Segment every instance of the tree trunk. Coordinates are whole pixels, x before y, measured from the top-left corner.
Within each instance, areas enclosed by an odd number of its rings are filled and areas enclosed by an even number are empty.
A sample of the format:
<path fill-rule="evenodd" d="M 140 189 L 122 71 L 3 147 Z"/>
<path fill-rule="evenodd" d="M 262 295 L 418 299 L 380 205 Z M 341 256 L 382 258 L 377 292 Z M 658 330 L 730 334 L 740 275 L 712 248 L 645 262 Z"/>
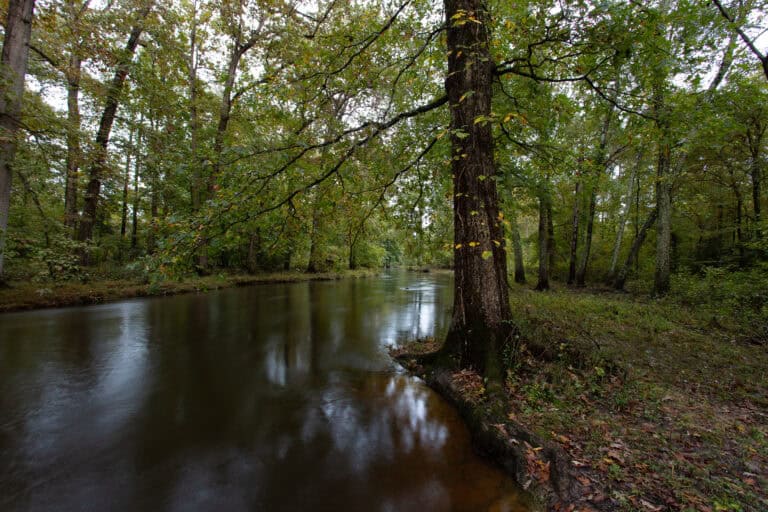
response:
<path fill-rule="evenodd" d="M 249 274 L 256 274 L 258 271 L 258 255 L 260 252 L 260 237 L 257 229 L 250 234 L 249 241 L 248 252 L 246 265 Z"/>
<path fill-rule="evenodd" d="M 81 70 L 81 59 L 74 51 L 70 58 L 69 67 L 66 74 L 67 78 L 67 147 L 65 189 L 65 211 L 64 222 L 65 226 L 71 229 L 73 234 L 76 227 L 78 218 L 77 199 L 79 166 L 82 158 L 82 152 L 80 144 L 81 117 L 79 107 L 79 94 Z"/>
<path fill-rule="evenodd" d="M 313 206 L 310 239 L 310 249 L 308 265 L 306 271 L 308 273 L 316 273 L 320 271 L 319 256 L 319 247 L 318 249 L 319 241 L 319 226 L 320 222 L 319 215 L 319 200 L 316 196 L 313 202 Z"/>
<path fill-rule="evenodd" d="M 12 168 L 17 147 L 16 136 L 19 126 L 24 88 L 24 82 L 27 69 L 30 35 L 35 0 L 10 0 L 8 6 L 5 33 L 0 61 L 0 283 L 4 278 L 4 252 L 10 206 L 12 175 Z"/>
<path fill-rule="evenodd" d="M 555 237 L 553 220 L 554 218 L 553 214 L 552 201 L 548 200 L 546 205 L 547 209 L 547 238 L 548 236 L 547 245 L 548 267 L 548 273 L 551 275 L 556 265 L 556 258 L 557 254 Z"/>
<path fill-rule="evenodd" d="M 657 231 L 656 264 L 653 294 L 659 296 L 668 293 L 670 286 L 671 262 L 671 183 L 669 183 L 670 156 L 671 148 L 664 136 L 660 142 L 657 169 L 656 198 L 656 208 L 658 216 Z"/>
<path fill-rule="evenodd" d="M 547 199 L 539 197 L 539 214 L 538 237 L 538 248 L 539 252 L 538 256 L 538 281 L 535 289 L 539 291 L 549 290 L 548 253 L 549 255 L 548 243 L 549 239 L 547 231 L 547 227 L 548 223 L 547 218 L 548 209 L 546 205 Z"/>
<path fill-rule="evenodd" d="M 668 108 L 666 104 L 666 89 L 668 77 L 668 73 L 664 64 L 660 62 L 654 72 L 652 88 L 652 103 L 656 126 L 658 133 L 658 152 L 656 186 L 657 233 L 656 262 L 653 294 L 659 296 L 667 294 L 670 288 L 671 266 L 671 219 L 672 213 L 671 192 L 672 188 L 670 172 L 671 168 L 671 157 L 672 139 Z M 663 18 L 668 14 L 670 6 L 670 0 L 663 0 L 660 8 L 662 17 L 656 28 L 656 37 L 661 38 L 667 37 L 667 27 Z"/>
<path fill-rule="evenodd" d="M 601 178 L 606 169 L 608 138 L 613 117 L 613 106 L 611 105 L 606 113 L 602 124 L 599 143 L 596 149 L 592 165 L 590 189 L 590 198 L 583 252 L 576 276 L 576 285 L 580 287 L 585 287 L 586 275 L 590 256 L 596 209 L 596 204 L 597 192 Z M 618 84 L 616 89 L 618 92 Z"/>
<path fill-rule="evenodd" d="M 590 255 L 595 213 L 596 209 L 596 189 L 594 186 L 590 193 L 590 199 L 583 251 L 576 277 L 576 285 L 579 287 L 584 287 L 585 285 L 586 274 Z"/>
<path fill-rule="evenodd" d="M 526 283 L 526 278 L 524 264 L 524 258 L 520 234 L 516 216 L 511 219 L 511 233 L 513 248 L 515 272 L 514 273 L 514 279 L 516 283 L 522 284 Z"/>
<path fill-rule="evenodd" d="M 138 240 L 137 236 L 138 228 L 138 212 L 140 204 L 140 195 L 139 190 L 141 163 L 141 155 L 140 151 L 142 138 L 142 131 L 143 117 L 142 115 L 137 132 L 137 140 L 134 171 L 134 190 L 132 210 L 131 250 L 135 256 Z"/>
<path fill-rule="evenodd" d="M 639 231 L 631 247 L 624 265 L 619 271 L 614 282 L 614 288 L 620 291 L 624 289 L 625 283 L 630 270 L 638 260 L 639 251 L 647 235 L 648 231 L 656 221 L 658 212 L 655 208 L 650 212 L 649 216 Z"/>
<path fill-rule="evenodd" d="M 579 230 L 579 222 L 580 214 L 579 210 L 581 189 L 581 180 L 577 180 L 574 193 L 574 201 L 572 213 L 572 221 L 570 246 L 569 269 L 567 284 L 572 285 L 576 277 L 578 246 Z"/>
<path fill-rule="evenodd" d="M 757 239 L 762 239 L 761 212 L 761 179 L 762 175 L 761 162 L 761 157 L 760 153 L 765 129 L 759 122 L 752 128 L 748 129 L 747 136 L 750 152 L 750 173 L 752 188 L 753 207 L 755 228 L 755 235 Z"/>
<path fill-rule="evenodd" d="M 92 238 L 94 225 L 96 217 L 101 186 L 101 181 L 106 170 L 107 149 L 112 128 L 119 104 L 121 91 L 128 74 L 130 65 L 141 35 L 143 31 L 143 24 L 151 9 L 153 2 L 149 2 L 140 13 L 136 24 L 131 31 L 126 47 L 118 64 L 113 78 L 108 88 L 105 107 L 103 111 L 95 141 L 95 153 L 89 166 L 89 181 L 84 200 L 83 212 L 80 221 L 78 240 L 82 242 L 89 242 Z M 86 248 L 81 251 L 81 265 L 90 265 L 90 251 Z"/>
<path fill-rule="evenodd" d="M 444 0 L 447 25 L 448 65 L 446 88 L 451 114 L 451 138 L 454 203 L 454 304 L 451 324 L 442 353 L 457 358 L 461 367 L 472 367 L 485 376 L 495 385 L 501 384 L 505 371 L 504 355 L 513 356 L 513 328 L 508 296 L 506 259 L 495 178 L 496 172 L 491 124 L 482 119 L 490 116 L 493 77 L 487 26 L 489 16 L 483 0 Z"/>
<path fill-rule="evenodd" d="M 127 227 L 128 199 L 132 151 L 133 133 L 133 129 L 129 129 L 129 140 L 126 149 L 126 163 L 123 184 L 122 209 L 121 222 L 121 231 L 120 229 L 121 241 L 125 238 Z"/>
<path fill-rule="evenodd" d="M 623 238 L 626 224 L 630 209 L 637 172 L 642 160 L 642 153 L 639 153 L 637 163 L 633 166 L 631 174 L 628 180 L 627 191 L 622 212 L 621 212 L 611 259 L 608 276 L 608 283 L 613 282 L 615 278 L 616 268 Z"/>

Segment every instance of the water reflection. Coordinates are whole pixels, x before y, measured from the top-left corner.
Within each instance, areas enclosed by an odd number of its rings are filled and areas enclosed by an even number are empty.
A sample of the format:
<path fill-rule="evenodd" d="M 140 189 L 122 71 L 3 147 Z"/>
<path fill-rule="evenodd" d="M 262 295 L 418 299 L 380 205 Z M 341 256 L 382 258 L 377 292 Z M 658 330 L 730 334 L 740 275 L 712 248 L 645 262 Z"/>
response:
<path fill-rule="evenodd" d="M 0 510 L 305 510 L 525 510 L 512 482 L 473 455 L 466 432 L 452 409 L 418 381 L 394 370 L 383 346 L 417 336 L 442 335 L 447 325 L 451 282 L 445 277 L 396 274 L 382 279 L 265 286 L 162 299 L 132 301 L 95 307 L 0 316 Z"/>

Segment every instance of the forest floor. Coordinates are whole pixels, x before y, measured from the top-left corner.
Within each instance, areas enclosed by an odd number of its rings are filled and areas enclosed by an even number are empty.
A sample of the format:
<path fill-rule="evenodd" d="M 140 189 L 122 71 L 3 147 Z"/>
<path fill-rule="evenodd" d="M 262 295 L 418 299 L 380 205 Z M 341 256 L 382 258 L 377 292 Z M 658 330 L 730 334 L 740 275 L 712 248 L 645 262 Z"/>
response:
<path fill-rule="evenodd" d="M 5 312 L 54 307 L 94 304 L 129 298 L 169 295 L 207 291 L 230 287 L 269 283 L 283 283 L 316 280 L 334 280 L 344 278 L 368 277 L 377 273 L 372 270 L 356 270 L 352 271 L 320 273 L 286 272 L 249 275 L 245 274 L 224 274 L 148 283 L 139 280 L 121 279 L 95 279 L 86 283 L 73 281 L 31 283 L 12 283 L 0 289 L 0 313 Z"/>
<path fill-rule="evenodd" d="M 544 454 L 556 453 L 571 477 L 570 503 L 549 499 L 550 510 L 695 511 L 768 511 L 768 351 L 764 341 L 753 339 L 727 326 L 739 323 L 736 317 L 729 322 L 713 317 L 710 311 L 688 307 L 671 299 L 657 300 L 599 290 L 572 290 L 564 288 L 542 294 L 520 287 L 511 292 L 513 313 L 527 351 L 515 370 L 510 372 L 500 407 L 494 407 L 479 376 L 466 371 L 452 374 L 444 388 L 459 395 L 458 408 L 469 408 L 470 427 L 476 435 L 494 432 L 496 440 L 523 447 L 517 465 L 527 466 L 527 483 L 534 488 L 561 473 L 561 467 L 551 466 Z M 431 341 L 398 349 L 403 353 L 433 350 L 437 344 Z"/>

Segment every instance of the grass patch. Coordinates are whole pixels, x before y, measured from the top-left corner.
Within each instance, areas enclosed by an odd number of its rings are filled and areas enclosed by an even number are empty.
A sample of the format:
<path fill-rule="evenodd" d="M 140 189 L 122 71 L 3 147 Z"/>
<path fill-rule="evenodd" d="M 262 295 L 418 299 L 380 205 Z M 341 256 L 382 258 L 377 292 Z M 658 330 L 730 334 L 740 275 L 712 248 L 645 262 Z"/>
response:
<path fill-rule="evenodd" d="M 763 346 L 744 341 L 740 331 L 726 322 L 713 322 L 710 309 L 691 307 L 670 299 L 655 301 L 622 294 L 561 289 L 543 294 L 518 287 L 512 294 L 513 314 L 532 353 L 545 346 L 550 356 L 545 359 L 528 354 L 508 379 L 509 411 L 515 419 L 545 439 L 558 443 L 578 466 L 587 469 L 591 488 L 600 489 L 618 510 L 745 511 L 768 511 L 768 354 Z"/>

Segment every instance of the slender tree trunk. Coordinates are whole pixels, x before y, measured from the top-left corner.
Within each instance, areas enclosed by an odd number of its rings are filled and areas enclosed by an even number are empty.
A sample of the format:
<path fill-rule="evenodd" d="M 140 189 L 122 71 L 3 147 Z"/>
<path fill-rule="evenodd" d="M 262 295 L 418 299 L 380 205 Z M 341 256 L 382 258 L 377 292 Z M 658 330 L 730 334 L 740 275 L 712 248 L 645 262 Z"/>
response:
<path fill-rule="evenodd" d="M 353 270 L 357 269 L 357 263 L 355 249 L 356 244 L 353 242 L 349 247 L 349 257 L 348 266 L 349 270 Z"/>
<path fill-rule="evenodd" d="M 639 231 L 633 242 L 624 265 L 619 271 L 614 282 L 614 288 L 617 290 L 623 290 L 630 270 L 634 264 L 638 261 L 638 257 L 640 249 L 647 236 L 647 232 L 657 220 L 658 212 L 655 207 L 650 213 L 649 216 Z"/>
<path fill-rule="evenodd" d="M 613 282 L 615 278 L 616 268 L 623 238 L 626 224 L 631 205 L 637 172 L 642 160 L 642 153 L 639 153 L 636 165 L 632 167 L 631 175 L 628 180 L 627 190 L 623 207 L 618 224 L 616 238 L 614 244 L 608 276 L 608 283 Z"/>
<path fill-rule="evenodd" d="M 81 119 L 79 107 L 79 96 L 81 69 L 81 59 L 74 51 L 70 58 L 69 67 L 66 74 L 67 78 L 67 148 L 65 190 L 65 211 L 64 222 L 65 226 L 71 229 L 73 235 L 77 224 L 78 214 L 77 196 L 79 168 L 82 157 L 80 142 Z"/>
<path fill-rule="evenodd" d="M 136 254 L 138 242 L 138 212 L 140 204 L 140 189 L 139 189 L 141 165 L 142 165 L 141 152 L 142 133 L 143 115 L 137 130 L 137 139 L 134 172 L 132 216 L 131 243 L 131 249 L 132 253 Z"/>
<path fill-rule="evenodd" d="M 188 74 L 190 105 L 190 151 L 192 170 L 191 202 L 193 212 L 199 211 L 201 204 L 201 195 L 202 181 L 200 165 L 198 158 L 198 132 L 199 124 L 197 104 L 197 68 L 198 64 L 197 57 L 197 0 L 193 0 L 192 7 L 192 15 L 190 37 L 190 50 L 187 63 L 188 67 Z"/>
<path fill-rule="evenodd" d="M 548 265 L 548 273 L 551 275 L 556 266 L 557 253 L 553 221 L 554 217 L 553 214 L 552 201 L 548 200 L 546 205 L 547 207 L 547 235 L 548 239 L 547 243 Z"/>
<path fill-rule="evenodd" d="M 656 263 L 654 279 L 654 295 L 659 296 L 667 294 L 670 288 L 671 268 L 671 231 L 672 203 L 671 196 L 672 186 L 670 173 L 672 140 L 668 108 L 666 102 L 666 90 L 669 73 L 662 61 L 654 71 L 652 90 L 652 104 L 658 136 L 658 150 L 657 171 L 655 193 L 656 191 L 657 228 Z M 656 28 L 656 37 L 660 39 L 667 37 L 667 28 L 665 20 L 670 8 L 670 0 L 663 0 L 660 9 L 661 18 Z"/>
<path fill-rule="evenodd" d="M 207 195 L 209 199 L 213 198 L 218 187 L 217 183 L 221 168 L 221 159 L 224 148 L 224 141 L 230 119 L 233 102 L 232 95 L 239 63 L 241 59 L 255 44 L 257 40 L 253 37 L 244 43 L 241 41 L 242 31 L 242 22 L 232 43 L 232 47 L 222 92 L 217 127 L 214 138 L 211 172 L 208 176 L 207 183 Z M 209 273 L 208 241 L 205 237 L 201 240 L 198 250 L 198 273 L 203 274 Z"/>
<path fill-rule="evenodd" d="M 596 209 L 596 188 L 593 187 L 590 193 L 590 198 L 583 252 L 582 255 L 576 277 L 576 285 L 579 287 L 584 287 L 591 249 L 592 238 L 594 226 L 594 220 Z"/>
<path fill-rule="evenodd" d="M 128 74 L 131 62 L 143 30 L 143 25 L 152 7 L 151 1 L 140 11 L 136 26 L 131 31 L 128 41 L 107 92 L 106 104 L 101 118 L 95 141 L 95 153 L 89 166 L 89 181 L 84 200 L 83 214 L 80 219 L 78 241 L 87 242 L 92 239 L 94 225 L 97 213 L 102 179 L 106 169 L 107 149 L 112 128 L 116 115 L 123 86 Z M 81 265 L 90 265 L 90 252 L 86 247 L 81 253 Z"/>
<path fill-rule="evenodd" d="M 4 281 L 4 253 L 10 207 L 12 172 L 17 145 L 16 137 L 19 126 L 24 88 L 24 82 L 27 69 L 29 46 L 34 5 L 34 0 L 9 0 L 3 45 L 0 60 L 0 282 Z"/>
<path fill-rule="evenodd" d="M 595 151 L 593 162 L 593 169 L 591 173 L 590 194 L 590 198 L 583 252 L 582 256 L 576 276 L 576 284 L 580 287 L 585 287 L 586 275 L 590 258 L 596 208 L 597 193 L 601 178 L 606 169 L 608 139 L 613 116 L 613 106 L 610 106 L 606 113 L 602 124 L 599 143 Z"/>
<path fill-rule="evenodd" d="M 549 272 L 548 265 L 549 261 L 548 254 L 549 254 L 548 243 L 549 239 L 547 231 L 548 220 L 547 219 L 548 209 L 546 204 L 548 200 L 543 197 L 539 197 L 539 214 L 538 237 L 538 281 L 535 289 L 539 291 L 549 290 Z"/>
<path fill-rule="evenodd" d="M 574 200 L 572 215 L 571 235 L 570 244 L 569 271 L 567 280 L 567 284 L 572 285 L 576 277 L 577 262 L 580 214 L 579 210 L 581 190 L 581 181 L 580 179 L 575 183 Z"/>
<path fill-rule="evenodd" d="M 758 239 L 762 238 L 761 213 L 761 181 L 762 173 L 760 156 L 760 152 L 762 141 L 762 133 L 760 137 L 754 137 L 754 142 L 750 136 L 750 150 L 751 154 L 750 173 L 752 188 L 752 194 L 755 229 L 755 235 Z"/>
<path fill-rule="evenodd" d="M 154 254 L 156 249 L 157 241 L 159 202 L 160 193 L 159 192 L 159 171 L 157 167 L 157 161 L 155 161 L 150 172 L 150 221 L 147 239 L 147 254 Z"/>
<path fill-rule="evenodd" d="M 526 283 L 526 276 L 525 272 L 523 252 L 517 217 L 513 216 L 511 220 L 511 234 L 514 258 L 514 265 L 515 269 L 514 274 L 514 279 L 516 283 L 522 284 Z"/>
<path fill-rule="evenodd" d="M 258 271 L 258 255 L 260 251 L 260 237 L 257 230 L 250 234 L 249 241 L 247 260 L 247 269 L 249 274 L 256 274 Z"/>
<path fill-rule="evenodd" d="M 310 248 L 309 259 L 306 271 L 308 273 L 315 273 L 319 272 L 320 268 L 319 233 L 320 227 L 319 198 L 318 195 L 320 191 L 314 191 L 310 238 Z"/>
<path fill-rule="evenodd" d="M 656 208 L 658 216 L 657 227 L 656 266 L 654 281 L 654 295 L 664 295 L 669 292 L 671 271 L 671 213 L 672 209 L 671 198 L 671 186 L 669 173 L 671 147 L 664 136 L 659 147 L 657 170 L 656 197 Z"/>
<path fill-rule="evenodd" d="M 514 355 L 514 340 L 508 296 L 506 259 L 495 178 L 496 173 L 491 125 L 480 116 L 491 116 L 493 67 L 488 38 L 489 15 L 482 0 L 444 0 L 447 27 L 448 69 L 446 88 L 451 114 L 451 135 L 452 165 L 454 200 L 454 306 L 451 324 L 442 353 L 456 357 L 461 367 L 471 367 L 483 374 L 495 385 L 501 384 L 505 374 L 504 353 Z"/>
<path fill-rule="evenodd" d="M 126 149 L 126 163 L 123 184 L 122 209 L 121 222 L 121 231 L 120 229 L 121 241 L 125 238 L 127 228 L 128 196 L 130 180 L 131 159 L 133 150 L 132 146 L 133 140 L 133 129 L 129 129 L 129 140 Z"/>

